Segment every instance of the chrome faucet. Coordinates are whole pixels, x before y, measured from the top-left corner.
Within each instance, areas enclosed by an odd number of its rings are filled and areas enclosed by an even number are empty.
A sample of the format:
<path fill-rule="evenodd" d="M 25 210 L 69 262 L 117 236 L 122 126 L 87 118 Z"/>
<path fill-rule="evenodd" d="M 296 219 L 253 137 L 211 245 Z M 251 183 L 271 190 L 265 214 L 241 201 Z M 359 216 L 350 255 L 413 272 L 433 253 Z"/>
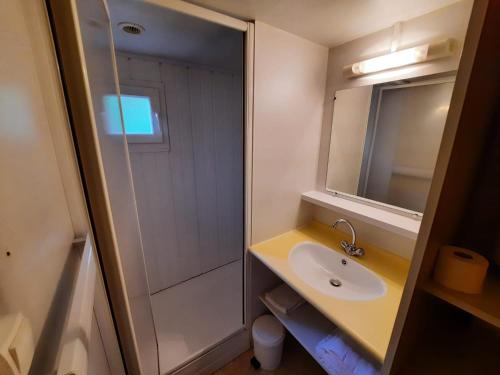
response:
<path fill-rule="evenodd" d="M 344 250 L 349 256 L 355 256 L 360 257 L 364 255 L 366 251 L 362 248 L 358 248 L 356 245 L 356 234 L 353 226 L 348 220 L 340 218 L 331 227 L 336 228 L 339 224 L 343 223 L 347 225 L 349 228 L 351 232 L 352 236 L 352 241 L 353 242 L 349 243 L 343 239 L 340 243 L 341 246 Z"/>

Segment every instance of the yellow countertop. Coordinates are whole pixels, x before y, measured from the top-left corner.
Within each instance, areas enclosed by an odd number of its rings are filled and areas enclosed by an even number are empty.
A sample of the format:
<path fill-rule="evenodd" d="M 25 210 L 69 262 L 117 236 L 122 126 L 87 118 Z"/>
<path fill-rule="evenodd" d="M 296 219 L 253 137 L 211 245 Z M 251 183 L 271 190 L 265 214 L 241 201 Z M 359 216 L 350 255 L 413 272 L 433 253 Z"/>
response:
<path fill-rule="evenodd" d="M 294 246 L 301 242 L 307 241 L 319 243 L 341 253 L 345 254 L 339 245 L 341 239 L 351 240 L 344 233 L 333 229 L 329 226 L 314 221 L 304 227 L 293 230 L 263 242 L 251 246 L 250 251 L 282 279 L 300 294 L 326 317 L 355 339 L 382 363 L 385 357 L 409 268 L 409 261 L 369 244 L 358 241 L 360 246 L 364 248 L 366 252 L 362 258 L 351 258 L 378 274 L 385 282 L 387 286 L 387 292 L 385 296 L 374 300 L 366 301 L 351 301 L 338 299 L 324 294 L 313 288 L 299 278 L 292 270 L 288 262 L 289 253 Z"/>

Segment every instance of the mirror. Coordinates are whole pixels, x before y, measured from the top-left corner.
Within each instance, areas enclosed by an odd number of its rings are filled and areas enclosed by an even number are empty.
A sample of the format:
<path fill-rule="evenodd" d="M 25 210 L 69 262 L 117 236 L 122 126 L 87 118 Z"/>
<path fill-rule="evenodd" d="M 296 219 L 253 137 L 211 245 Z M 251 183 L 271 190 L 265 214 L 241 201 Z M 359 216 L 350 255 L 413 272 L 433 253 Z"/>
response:
<path fill-rule="evenodd" d="M 430 80 L 400 81 L 368 86 L 339 90 L 335 94 L 326 187 L 328 191 L 351 196 L 359 197 L 416 212 L 423 212 L 426 202 L 432 179 L 454 84 L 453 76 Z"/>

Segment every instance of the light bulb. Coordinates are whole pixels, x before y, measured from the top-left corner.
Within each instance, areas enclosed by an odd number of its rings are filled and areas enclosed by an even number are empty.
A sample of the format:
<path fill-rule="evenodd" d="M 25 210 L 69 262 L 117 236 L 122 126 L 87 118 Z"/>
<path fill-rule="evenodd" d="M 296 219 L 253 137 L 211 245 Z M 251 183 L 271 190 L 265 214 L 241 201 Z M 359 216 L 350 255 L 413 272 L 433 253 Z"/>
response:
<path fill-rule="evenodd" d="M 426 60 L 429 48 L 429 44 L 406 49 L 385 55 L 365 60 L 352 65 L 352 71 L 355 75 L 366 74 L 413 64 L 421 62 Z"/>

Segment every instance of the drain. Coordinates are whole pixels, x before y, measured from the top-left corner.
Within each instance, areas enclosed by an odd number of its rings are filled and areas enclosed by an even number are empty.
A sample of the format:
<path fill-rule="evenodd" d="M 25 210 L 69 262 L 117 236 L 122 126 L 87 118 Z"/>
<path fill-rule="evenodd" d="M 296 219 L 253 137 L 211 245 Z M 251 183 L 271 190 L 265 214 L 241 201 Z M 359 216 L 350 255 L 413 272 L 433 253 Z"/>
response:
<path fill-rule="evenodd" d="M 329 281 L 332 286 L 336 287 L 340 287 L 342 284 L 342 282 L 340 280 L 336 279 L 330 279 Z"/>

